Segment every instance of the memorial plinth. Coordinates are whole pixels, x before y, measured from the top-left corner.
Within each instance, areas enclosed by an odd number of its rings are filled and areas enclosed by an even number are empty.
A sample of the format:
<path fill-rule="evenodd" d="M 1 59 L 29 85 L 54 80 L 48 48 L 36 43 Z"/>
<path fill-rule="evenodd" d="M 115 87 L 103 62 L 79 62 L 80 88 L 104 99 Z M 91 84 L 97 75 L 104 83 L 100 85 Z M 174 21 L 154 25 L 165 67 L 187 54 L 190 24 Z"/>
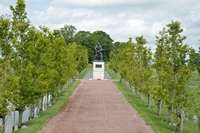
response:
<path fill-rule="evenodd" d="M 93 64 L 93 79 L 102 80 L 104 79 L 104 64 L 106 64 L 102 61 L 94 61 Z"/>

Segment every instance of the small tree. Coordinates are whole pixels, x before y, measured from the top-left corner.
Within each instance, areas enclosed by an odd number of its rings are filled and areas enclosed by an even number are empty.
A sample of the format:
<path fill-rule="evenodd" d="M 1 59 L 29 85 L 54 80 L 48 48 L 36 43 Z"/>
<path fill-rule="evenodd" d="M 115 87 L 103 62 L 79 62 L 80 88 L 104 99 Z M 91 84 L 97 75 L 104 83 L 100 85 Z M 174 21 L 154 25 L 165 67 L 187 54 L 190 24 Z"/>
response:
<path fill-rule="evenodd" d="M 159 32 L 160 36 L 156 36 L 157 41 L 156 39 L 157 44 L 156 51 L 154 55 L 154 59 L 156 71 L 157 74 L 154 80 L 158 81 L 158 86 L 155 86 L 155 91 L 153 93 L 154 96 L 153 96 L 156 101 L 157 99 L 157 114 L 160 115 L 161 113 L 162 108 L 162 104 L 163 98 L 167 95 L 165 90 L 166 86 L 166 83 L 165 83 L 167 76 L 168 78 L 168 73 L 165 73 L 165 65 L 166 67 L 165 61 L 165 57 L 167 50 L 166 52 L 167 36 L 168 38 L 167 32 L 165 28 L 163 28 L 163 30 Z"/>
<path fill-rule="evenodd" d="M 183 41 L 187 38 L 184 36 L 180 36 L 183 31 L 180 26 L 180 22 L 176 21 L 173 21 L 169 24 L 167 24 L 167 31 L 163 30 L 161 33 L 161 38 L 157 40 L 160 44 L 158 45 L 160 48 L 158 48 L 156 52 L 157 52 L 155 56 L 156 58 L 156 62 L 158 73 L 158 82 L 161 87 L 163 94 L 163 99 L 167 105 L 169 114 L 168 120 L 170 120 L 171 115 L 170 115 L 174 108 L 176 111 L 176 131 L 180 133 L 182 132 L 184 113 L 184 107 L 186 107 L 188 93 L 187 95 L 187 84 L 189 81 L 190 76 L 191 78 L 191 73 L 193 70 L 193 65 L 188 65 L 190 64 L 189 59 L 186 57 L 189 56 L 193 50 L 192 48 L 189 48 L 189 46 L 185 44 L 183 44 Z M 162 48 L 162 55 L 160 58 L 159 55 L 161 51 L 161 49 L 159 49 Z"/>
<path fill-rule="evenodd" d="M 13 54 L 13 49 L 11 43 L 12 37 L 11 26 L 11 22 L 10 18 L 6 16 L 7 17 L 0 17 L 0 32 L 1 30 L 0 37 L 0 56 L 1 54 L 0 61 L 0 103 L 0 116 L 2 119 L 2 123 L 3 131 L 1 132 L 5 132 L 6 115 L 10 114 L 11 108 L 8 108 L 8 106 L 12 105 L 13 100 L 18 97 L 18 93 L 16 93 L 17 89 L 17 86 L 15 86 L 18 81 L 18 79 L 15 75 L 14 76 L 12 71 L 13 71 L 11 62 Z"/>
<path fill-rule="evenodd" d="M 31 78 L 32 76 L 32 72 L 31 74 L 32 69 L 32 65 L 30 61 L 28 59 L 28 54 L 26 50 L 29 46 L 26 41 L 28 41 L 27 38 L 27 34 L 30 26 L 30 22 L 27 17 L 27 14 L 25 10 L 26 5 L 24 0 L 17 0 L 16 7 L 10 6 L 13 16 L 12 19 L 12 30 L 13 36 L 12 43 L 15 50 L 14 49 L 14 54 L 12 62 L 13 62 L 13 71 L 15 75 L 19 77 L 19 81 L 18 83 L 19 87 L 18 90 L 20 97 L 14 101 L 16 108 L 19 112 L 18 127 L 21 128 L 22 126 L 22 115 L 28 103 L 28 98 L 29 96 L 28 89 L 32 89 L 32 84 L 33 82 Z"/>
<path fill-rule="evenodd" d="M 80 76 L 81 71 L 82 71 L 87 67 L 88 61 L 88 49 L 87 51 L 86 47 L 79 45 L 77 45 L 77 65 L 78 75 Z"/>
<path fill-rule="evenodd" d="M 66 45 L 70 44 L 68 43 L 73 43 L 75 39 L 74 40 L 76 32 L 76 27 L 71 25 L 66 25 L 68 24 L 64 25 L 64 27 L 60 29 L 61 34 L 65 39 Z"/>

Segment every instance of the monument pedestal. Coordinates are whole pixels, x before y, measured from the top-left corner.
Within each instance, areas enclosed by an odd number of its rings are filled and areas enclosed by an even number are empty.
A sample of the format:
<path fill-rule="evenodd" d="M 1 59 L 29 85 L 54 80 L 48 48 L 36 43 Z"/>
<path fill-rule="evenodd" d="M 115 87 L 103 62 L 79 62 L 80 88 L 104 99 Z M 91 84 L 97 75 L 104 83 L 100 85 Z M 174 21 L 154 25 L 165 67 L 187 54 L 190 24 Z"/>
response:
<path fill-rule="evenodd" d="M 101 61 L 94 61 L 93 64 L 93 79 L 102 80 L 104 79 L 104 66 L 105 62 Z"/>

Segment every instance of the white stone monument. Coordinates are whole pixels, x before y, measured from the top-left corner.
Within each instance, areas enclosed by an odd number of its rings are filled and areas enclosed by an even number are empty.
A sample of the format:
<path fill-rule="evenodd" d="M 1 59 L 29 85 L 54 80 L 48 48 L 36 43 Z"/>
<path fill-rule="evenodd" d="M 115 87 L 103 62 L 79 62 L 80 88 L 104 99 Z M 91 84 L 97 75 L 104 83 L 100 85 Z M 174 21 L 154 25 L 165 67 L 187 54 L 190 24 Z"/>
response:
<path fill-rule="evenodd" d="M 104 66 L 105 62 L 101 61 L 94 61 L 93 64 L 93 79 L 99 80 L 103 80 L 104 78 Z"/>

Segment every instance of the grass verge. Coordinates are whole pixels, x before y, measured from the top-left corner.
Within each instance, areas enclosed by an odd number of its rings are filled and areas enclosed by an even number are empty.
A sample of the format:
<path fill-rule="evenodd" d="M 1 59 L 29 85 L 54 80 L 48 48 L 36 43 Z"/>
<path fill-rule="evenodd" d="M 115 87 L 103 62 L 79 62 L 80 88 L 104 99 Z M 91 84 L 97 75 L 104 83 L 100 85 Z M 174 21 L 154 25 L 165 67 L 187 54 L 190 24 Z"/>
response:
<path fill-rule="evenodd" d="M 83 70 L 80 74 L 78 78 L 81 79 L 83 79 L 86 74 L 92 69 L 89 68 L 87 68 Z"/>
<path fill-rule="evenodd" d="M 54 105 L 49 106 L 47 111 L 41 112 L 39 115 L 39 117 L 35 118 L 32 120 L 28 121 L 24 123 L 24 124 L 29 127 L 28 128 L 20 129 L 14 132 L 15 133 L 36 133 L 40 130 L 41 130 L 44 125 L 46 125 L 46 124 L 51 117 L 58 113 L 61 108 L 65 103 L 67 98 L 72 94 L 75 89 L 76 88 L 77 88 L 80 83 L 79 79 L 78 81 L 77 79 L 76 81 L 72 83 L 69 87 L 64 90 L 56 100 L 57 101 L 52 104 Z"/>
<path fill-rule="evenodd" d="M 109 75 L 111 78 L 112 79 L 119 79 L 119 77 L 117 77 L 115 73 L 110 69 L 105 69 L 105 70 Z"/>
<path fill-rule="evenodd" d="M 115 80 L 119 80 L 120 78 L 113 70 L 109 68 L 109 63 L 106 63 L 105 66 L 105 71 L 109 74 L 110 78 Z"/>
<path fill-rule="evenodd" d="M 126 99 L 130 104 L 138 113 L 145 121 L 147 125 L 149 125 L 155 132 L 156 133 L 170 133 L 175 132 L 175 126 L 172 126 L 167 123 L 167 111 L 163 109 L 163 114 L 159 116 L 156 113 L 156 107 L 154 103 L 152 103 L 151 108 L 148 108 L 146 103 L 141 100 L 139 96 L 137 96 L 129 89 L 120 82 L 118 81 L 113 82 L 115 83 L 118 88 L 122 93 L 125 97 Z M 190 120 L 186 120 L 183 127 L 183 133 L 193 133 L 197 132 L 197 124 Z"/>

